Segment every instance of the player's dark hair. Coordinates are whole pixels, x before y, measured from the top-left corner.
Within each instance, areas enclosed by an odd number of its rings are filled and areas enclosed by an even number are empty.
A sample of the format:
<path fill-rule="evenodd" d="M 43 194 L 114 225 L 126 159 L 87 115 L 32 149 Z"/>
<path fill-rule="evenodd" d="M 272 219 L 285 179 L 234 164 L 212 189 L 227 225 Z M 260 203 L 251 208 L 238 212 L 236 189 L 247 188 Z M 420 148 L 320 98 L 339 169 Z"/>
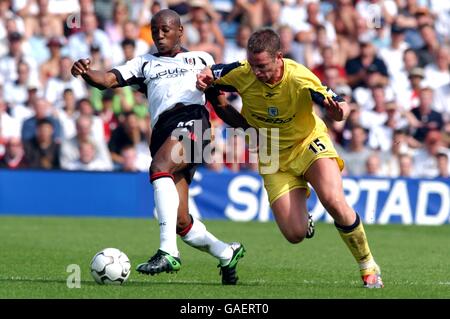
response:
<path fill-rule="evenodd" d="M 276 55 L 281 49 L 280 37 L 275 31 L 269 28 L 264 28 L 253 33 L 250 37 L 248 41 L 247 49 L 249 53 L 255 54 L 263 52 L 269 52 L 270 56 L 275 57 Z"/>
<path fill-rule="evenodd" d="M 175 11 L 170 9 L 164 9 L 159 11 L 152 17 L 151 22 L 152 25 L 154 23 L 152 22 L 159 20 L 159 19 L 170 20 L 176 27 L 181 26 L 181 22 L 179 14 Z"/>

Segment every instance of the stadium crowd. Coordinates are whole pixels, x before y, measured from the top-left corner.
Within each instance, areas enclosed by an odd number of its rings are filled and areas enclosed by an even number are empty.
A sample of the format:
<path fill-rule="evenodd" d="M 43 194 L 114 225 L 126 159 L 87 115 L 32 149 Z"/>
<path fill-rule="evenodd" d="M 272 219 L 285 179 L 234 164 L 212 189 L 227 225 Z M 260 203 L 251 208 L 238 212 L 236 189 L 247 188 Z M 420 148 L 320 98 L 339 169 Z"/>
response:
<path fill-rule="evenodd" d="M 154 51 L 149 24 L 151 16 L 161 9 L 169 7 L 181 15 L 184 26 L 184 46 L 189 50 L 201 50 L 210 53 L 218 64 L 246 59 L 245 45 L 252 31 L 262 27 L 272 27 L 280 33 L 284 56 L 303 64 L 312 70 L 325 85 L 344 97 L 351 104 L 351 113 L 346 121 L 334 122 L 317 106 L 316 111 L 326 121 L 338 152 L 347 164 L 343 174 L 398 177 L 450 177 L 450 1 L 431 0 L 153 0 L 108 1 L 104 0 L 2 0 L 0 4 L 0 168 L 37 168 L 46 169 L 147 171 L 151 160 L 148 145 L 151 134 L 146 98 L 133 87 L 101 91 L 72 76 L 71 68 L 74 61 L 90 57 L 92 69 L 108 70 L 139 55 Z M 219 172 L 225 170 L 237 171 L 257 169 L 257 163 L 252 163 L 243 137 L 227 134 L 226 126 L 210 107 L 211 121 L 214 128 L 214 162 L 205 166 Z M 239 110 L 242 106 L 239 95 L 227 93 L 230 103 Z"/>

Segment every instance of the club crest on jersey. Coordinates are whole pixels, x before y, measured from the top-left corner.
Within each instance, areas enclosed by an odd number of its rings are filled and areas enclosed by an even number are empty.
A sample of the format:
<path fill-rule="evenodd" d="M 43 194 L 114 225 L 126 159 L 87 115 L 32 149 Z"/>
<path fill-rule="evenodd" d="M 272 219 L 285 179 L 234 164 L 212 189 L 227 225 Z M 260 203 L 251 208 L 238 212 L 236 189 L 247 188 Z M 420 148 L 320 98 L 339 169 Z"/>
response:
<path fill-rule="evenodd" d="M 270 106 L 269 108 L 268 106 L 267 112 L 268 110 L 268 114 L 270 117 L 274 117 L 278 116 L 279 112 L 278 113 L 278 108 L 274 106 Z"/>
<path fill-rule="evenodd" d="M 195 58 L 191 57 L 185 57 L 184 60 L 185 63 L 193 66 L 195 65 Z"/>

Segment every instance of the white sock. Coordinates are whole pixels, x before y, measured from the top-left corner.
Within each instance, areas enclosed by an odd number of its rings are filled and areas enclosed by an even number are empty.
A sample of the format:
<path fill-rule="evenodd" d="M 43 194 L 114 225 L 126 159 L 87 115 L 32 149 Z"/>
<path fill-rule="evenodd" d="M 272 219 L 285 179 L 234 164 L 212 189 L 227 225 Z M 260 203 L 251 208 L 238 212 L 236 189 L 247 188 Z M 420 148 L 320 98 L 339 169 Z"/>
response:
<path fill-rule="evenodd" d="M 203 251 L 207 252 L 220 260 L 221 265 L 227 264 L 232 257 L 233 251 L 230 245 L 219 240 L 212 234 L 208 232 L 204 224 L 199 220 L 193 218 L 193 223 L 192 227 L 189 231 L 185 236 L 181 237 L 184 242 L 193 247 Z"/>
<path fill-rule="evenodd" d="M 174 182 L 171 177 L 162 177 L 153 181 L 155 207 L 157 212 L 160 229 L 160 249 L 168 253 L 173 256 L 178 257 L 179 253 L 176 240 L 177 240 L 176 228 L 177 222 L 177 215 L 179 203 L 179 196 Z"/>

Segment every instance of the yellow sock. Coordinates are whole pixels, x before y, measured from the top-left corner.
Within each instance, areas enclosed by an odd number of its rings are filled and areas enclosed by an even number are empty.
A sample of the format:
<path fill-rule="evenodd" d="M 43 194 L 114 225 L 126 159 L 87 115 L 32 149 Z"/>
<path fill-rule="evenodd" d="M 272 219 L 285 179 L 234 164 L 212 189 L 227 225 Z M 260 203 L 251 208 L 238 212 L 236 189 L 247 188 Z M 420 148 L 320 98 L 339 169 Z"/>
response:
<path fill-rule="evenodd" d="M 350 250 L 356 261 L 359 265 L 361 274 L 363 276 L 369 273 L 373 273 L 375 269 L 373 268 L 378 268 L 374 260 L 369 247 L 364 228 L 362 223 L 358 214 L 356 214 L 356 219 L 353 225 L 347 226 L 342 226 L 335 223 L 335 225 L 341 237 L 347 246 Z"/>

